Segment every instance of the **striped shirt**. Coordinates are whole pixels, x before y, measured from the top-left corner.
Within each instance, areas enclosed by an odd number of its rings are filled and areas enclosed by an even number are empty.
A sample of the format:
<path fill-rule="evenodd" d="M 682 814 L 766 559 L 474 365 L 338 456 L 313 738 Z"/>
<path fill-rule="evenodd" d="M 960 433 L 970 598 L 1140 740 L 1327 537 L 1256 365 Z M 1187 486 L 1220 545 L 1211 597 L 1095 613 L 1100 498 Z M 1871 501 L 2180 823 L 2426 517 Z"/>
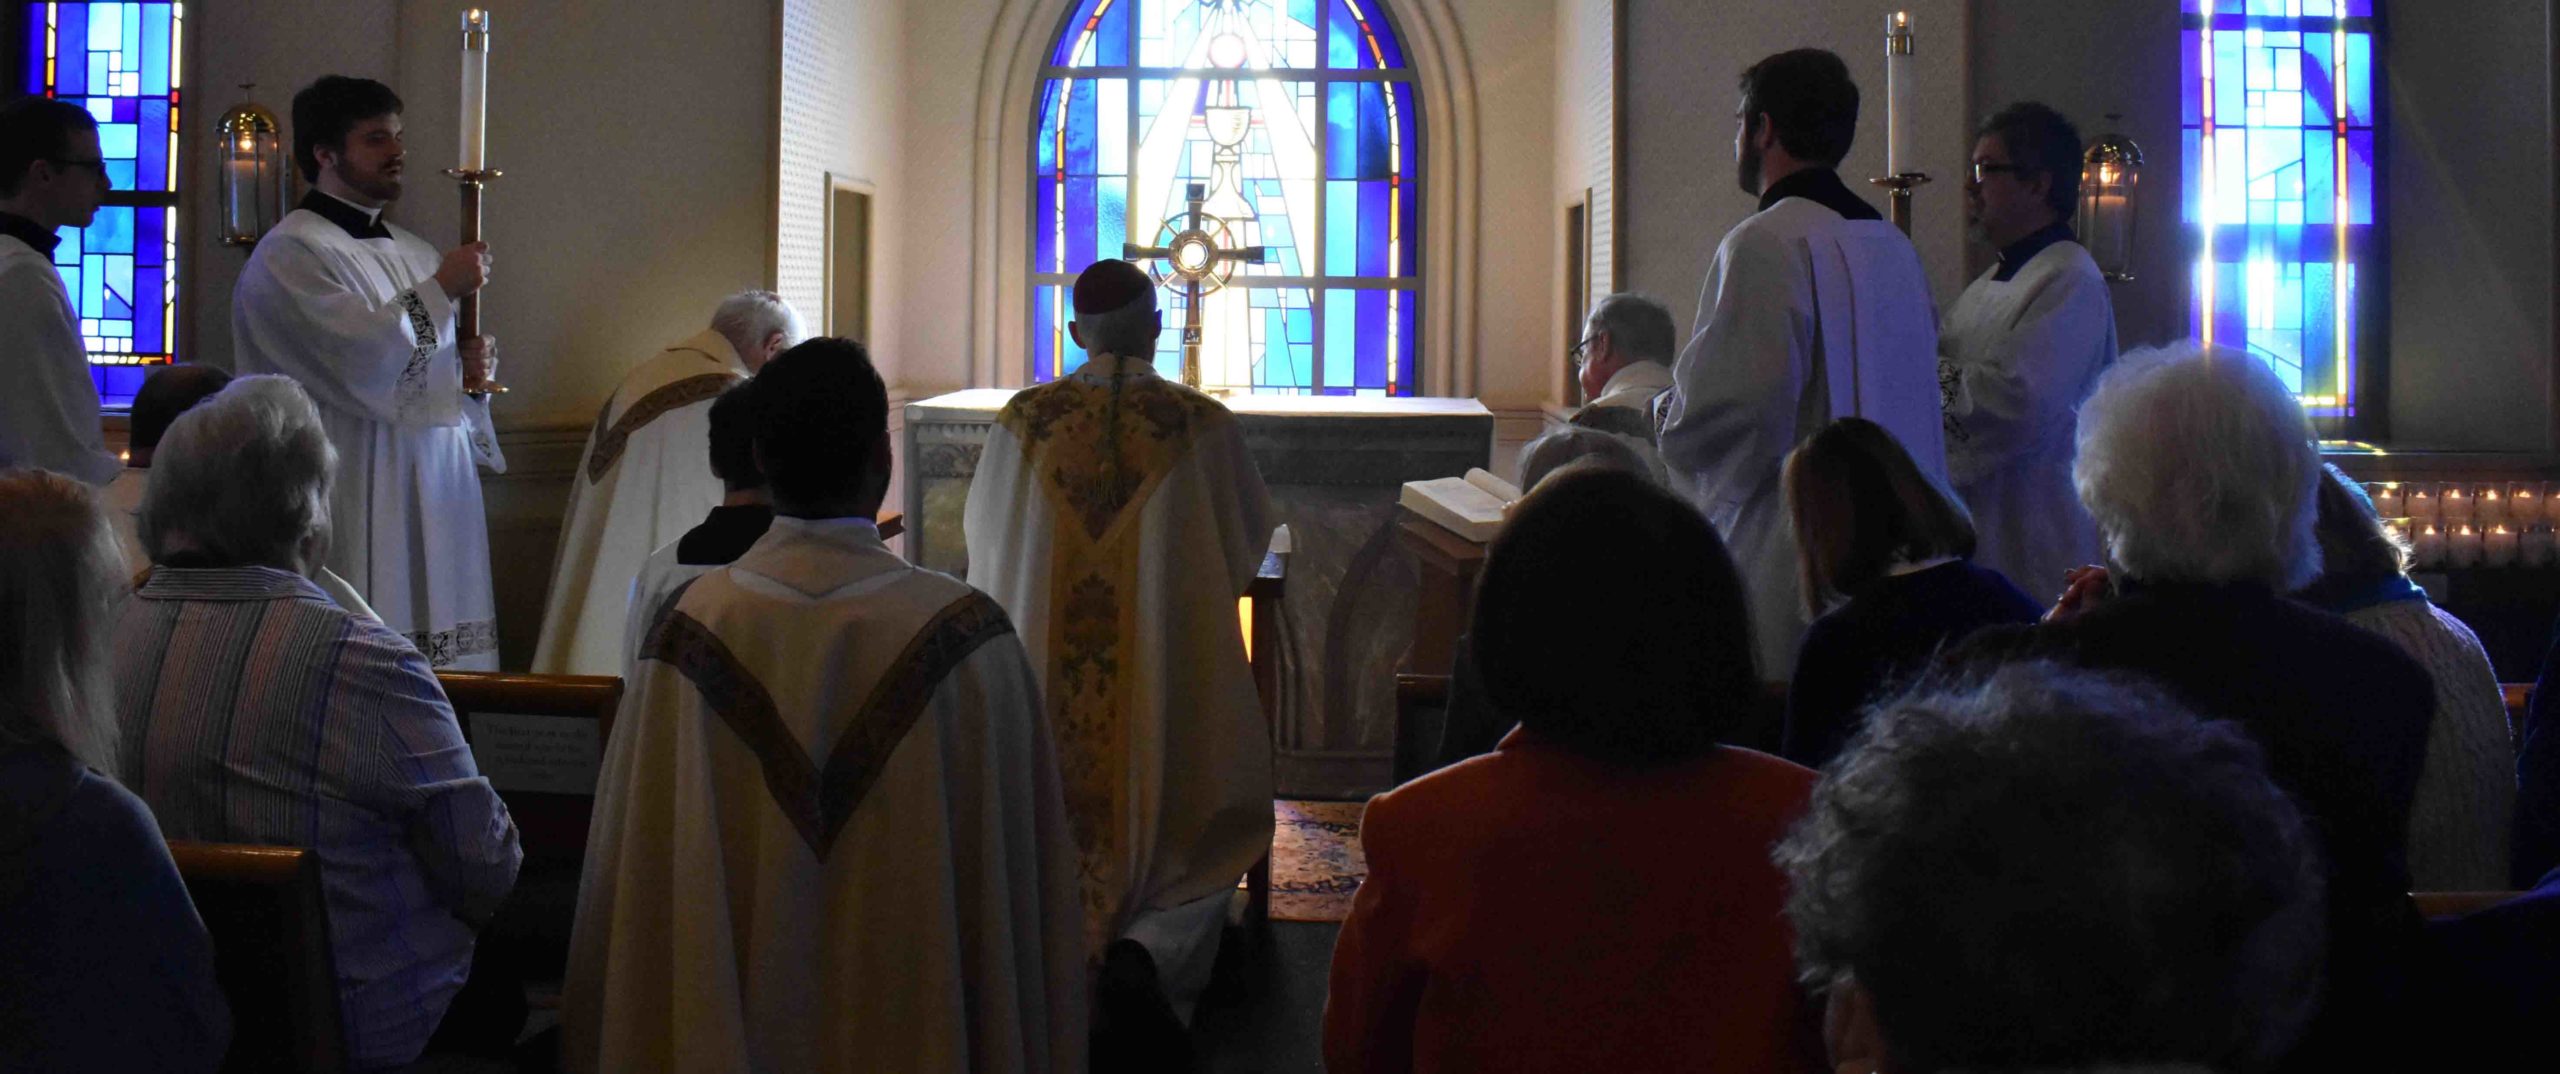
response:
<path fill-rule="evenodd" d="M 408 642 L 371 620 L 348 614 L 305 577 L 269 568 L 180 569 L 163 566 L 119 609 L 114 640 L 123 781 L 149 804 L 168 838 L 311 847 L 319 856 L 351 1062 L 359 1068 L 405 1064 L 420 1054 L 470 969 L 475 923 L 485 921 L 511 889 L 521 857 L 515 826 L 490 784 L 479 775 L 452 709 L 424 659 Z"/>

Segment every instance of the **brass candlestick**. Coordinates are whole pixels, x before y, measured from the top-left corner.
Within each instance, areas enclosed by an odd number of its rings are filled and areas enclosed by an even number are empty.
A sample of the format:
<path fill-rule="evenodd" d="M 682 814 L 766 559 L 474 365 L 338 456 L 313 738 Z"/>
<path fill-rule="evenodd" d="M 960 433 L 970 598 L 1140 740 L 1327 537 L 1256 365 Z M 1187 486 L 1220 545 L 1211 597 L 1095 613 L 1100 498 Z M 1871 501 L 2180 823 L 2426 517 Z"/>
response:
<path fill-rule="evenodd" d="M 1932 181 L 1928 175 L 1920 173 L 1903 173 L 1887 177 L 1870 179 L 1871 184 L 1888 189 L 1887 218 L 1908 237 L 1912 230 L 1911 204 L 1913 191 L 1919 186 Z"/>
<path fill-rule="evenodd" d="M 465 246 L 482 241 L 482 194 L 486 184 L 502 176 L 504 172 L 494 169 L 447 169 L 445 173 L 458 181 L 461 196 L 460 243 Z M 456 312 L 456 332 L 458 340 L 481 336 L 480 293 L 476 290 L 458 300 Z M 465 393 L 478 397 L 505 393 L 508 389 L 498 382 L 484 377 L 476 384 L 466 380 L 464 387 Z"/>

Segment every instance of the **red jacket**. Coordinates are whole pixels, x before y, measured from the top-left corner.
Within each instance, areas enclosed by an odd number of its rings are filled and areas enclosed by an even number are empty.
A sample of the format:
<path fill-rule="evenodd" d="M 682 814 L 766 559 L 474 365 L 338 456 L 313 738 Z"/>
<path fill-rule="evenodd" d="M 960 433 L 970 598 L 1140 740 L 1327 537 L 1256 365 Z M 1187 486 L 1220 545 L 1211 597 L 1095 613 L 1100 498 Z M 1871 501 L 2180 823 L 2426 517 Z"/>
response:
<path fill-rule="evenodd" d="M 1497 749 L 1372 799 L 1361 828 L 1370 871 L 1336 944 L 1324 1030 L 1325 1059 L 1332 1074 L 1415 1071 L 1822 1071 L 1819 1012 L 1794 983 L 1793 932 L 1781 914 L 1786 887 L 1769 851 L 1806 807 L 1816 774 L 1779 758 L 1730 747 L 1663 769 L 1630 769 L 1589 760 L 1515 729 Z"/>

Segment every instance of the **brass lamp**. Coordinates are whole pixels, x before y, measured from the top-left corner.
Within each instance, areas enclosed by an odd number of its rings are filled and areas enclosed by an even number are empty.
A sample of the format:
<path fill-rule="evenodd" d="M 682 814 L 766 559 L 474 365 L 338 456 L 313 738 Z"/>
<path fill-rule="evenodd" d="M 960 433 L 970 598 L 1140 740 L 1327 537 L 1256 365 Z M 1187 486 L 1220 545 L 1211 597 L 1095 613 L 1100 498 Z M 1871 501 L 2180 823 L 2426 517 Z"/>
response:
<path fill-rule="evenodd" d="M 2093 142 L 2085 151 L 2076 227 L 2079 239 L 2108 280 L 2131 281 L 2136 219 L 2135 191 L 2143 164 L 2142 149 L 2129 138 L 2112 130 Z M 2121 115 L 2111 114 L 2107 117 L 2112 128 L 2120 121 Z"/>
<path fill-rule="evenodd" d="M 287 210 L 291 188 L 291 171 L 276 115 L 252 101 L 244 101 L 223 114 L 216 127 L 220 141 L 220 239 L 227 246 L 252 247 L 278 223 Z M 244 92 L 254 87 L 242 85 Z"/>

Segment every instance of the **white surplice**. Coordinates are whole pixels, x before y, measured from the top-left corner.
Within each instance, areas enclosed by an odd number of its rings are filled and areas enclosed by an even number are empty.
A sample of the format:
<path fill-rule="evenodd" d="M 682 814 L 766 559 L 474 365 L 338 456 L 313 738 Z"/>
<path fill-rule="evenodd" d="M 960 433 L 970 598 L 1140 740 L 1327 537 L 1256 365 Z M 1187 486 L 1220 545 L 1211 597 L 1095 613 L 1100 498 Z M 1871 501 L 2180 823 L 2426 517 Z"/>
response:
<path fill-rule="evenodd" d="M 1979 539 L 1973 561 L 2000 571 L 2040 602 L 2059 596 L 2066 570 L 2100 562 L 2099 538 L 2072 484 L 2077 409 L 2117 353 L 2117 335 L 2106 281 L 2087 251 L 2075 242 L 2058 240 L 2030 257 L 2008 281 L 1997 280 L 1998 265 L 1972 283 L 1947 313 L 1940 340 L 1949 477 L 1972 513 Z"/>
<path fill-rule="evenodd" d="M 1944 480 L 1945 461 L 1936 370 L 1936 321 L 1923 268 L 1908 238 L 1882 220 L 1854 220 L 1805 197 L 1786 197 L 1736 226 L 1721 242 L 1704 284 L 1693 337 L 1678 360 L 1661 432 L 1662 457 L 1725 539 L 1748 592 L 1763 678 L 1787 680 L 1804 627 L 1795 543 L 1784 508 L 1779 471 L 1787 453 L 1831 419 L 1855 415 L 1874 421 L 1895 435 L 1926 474 Z"/>
<path fill-rule="evenodd" d="M 1096 355 L 1074 375 L 1017 393 L 989 432 L 963 515 L 971 582 L 1004 603 L 1038 669 L 1060 749 L 1083 868 L 1087 942 L 1095 951 L 1123 936 L 1147 945 L 1177 1011 L 1186 1017 L 1206 980 L 1236 881 L 1269 850 L 1274 784 L 1269 734 L 1243 648 L 1236 608 L 1271 542 L 1268 496 L 1235 417 L 1214 399 L 1159 377 L 1147 361 Z"/>
<path fill-rule="evenodd" d="M 7 386 L 0 389 L 0 468 L 23 467 L 49 469 L 98 487 L 112 480 L 123 464 L 104 447 L 99 404 L 76 314 L 60 275 L 49 256 L 11 235 L 0 234 L 0 374 Z"/>
<path fill-rule="evenodd" d="M 654 620 L 602 762 L 563 995 L 564 1054 L 572 1071 L 895 1071 L 928 1074 L 1075 1071 L 1085 1066 L 1087 985 L 1074 861 L 1054 752 L 1027 657 L 1002 613 L 988 596 L 889 553 L 867 521 L 782 519 L 738 562 L 695 579 Z"/>
<path fill-rule="evenodd" d="M 327 567 L 352 582 L 388 628 L 406 635 L 436 667 L 495 670 L 497 642 L 487 529 L 477 465 L 505 471 L 484 401 L 463 395 L 452 304 L 432 278 L 440 260 L 437 249 L 405 230 L 389 226 L 389 237 L 359 238 L 310 209 L 296 209 L 260 242 L 241 273 L 234 295 L 235 360 L 239 374 L 277 373 L 293 377 L 312 395 L 339 458 Z"/>
<path fill-rule="evenodd" d="M 129 468 L 120 472 L 100 493 L 101 506 L 106 511 L 129 577 L 137 578 L 152 565 L 138 535 L 138 513 L 148 485 L 149 468 Z M 309 579 L 344 610 L 380 622 L 379 617 L 345 580 L 324 566 L 316 569 Z"/>
<path fill-rule="evenodd" d="M 573 479 L 532 672 L 548 674 L 618 675 L 629 654 L 620 651 L 632 580 L 650 552 L 680 537 L 723 499 L 723 485 L 709 465 L 709 409 L 721 393 L 748 375 L 731 346 L 718 332 L 707 330 L 664 351 L 632 371 L 601 409 Z"/>

